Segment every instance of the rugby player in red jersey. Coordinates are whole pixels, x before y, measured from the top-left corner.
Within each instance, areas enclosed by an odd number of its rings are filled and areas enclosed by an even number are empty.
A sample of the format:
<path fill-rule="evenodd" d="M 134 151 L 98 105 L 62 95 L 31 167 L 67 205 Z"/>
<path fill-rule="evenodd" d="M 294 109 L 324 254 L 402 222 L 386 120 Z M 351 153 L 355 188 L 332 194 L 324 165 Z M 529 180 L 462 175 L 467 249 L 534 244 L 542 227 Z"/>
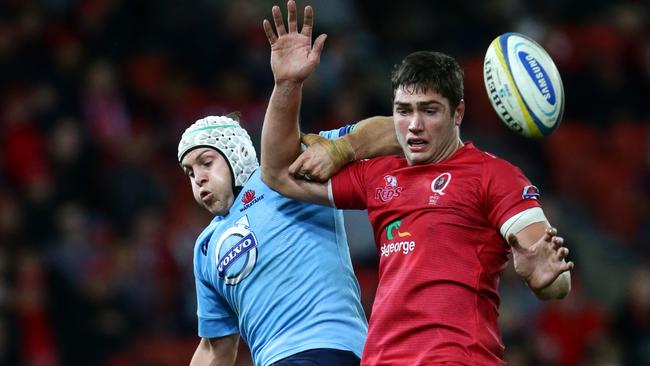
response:
<path fill-rule="evenodd" d="M 303 82 L 316 68 L 326 38 L 320 35 L 311 45 L 311 28 L 298 32 L 296 25 L 296 4 L 288 1 L 288 31 L 284 26 L 280 10 L 277 6 L 272 9 L 277 34 L 267 20 L 263 24 L 271 46 L 271 62 L 275 84 L 265 118 L 262 136 L 263 179 L 274 189 L 290 197 L 347 209 L 367 209 L 380 258 L 379 281 L 361 365 L 503 365 L 504 348 L 497 322 L 499 301 L 498 286 L 500 274 L 512 253 L 516 271 L 540 300 L 562 298 L 570 292 L 570 271 L 574 263 L 565 261 L 568 251 L 556 230 L 550 226 L 541 207 L 538 191 L 517 167 L 460 139 L 459 129 L 464 115 L 463 72 L 454 59 L 442 53 L 425 51 L 409 54 L 392 74 L 394 127 L 403 155 L 351 162 L 326 183 L 300 179 L 311 176 L 304 166 L 291 164 L 300 152 L 298 118 Z M 353 141 L 327 143 L 320 140 L 316 144 L 325 148 L 334 159 L 350 155 L 343 152 Z M 313 16 L 312 8 L 306 7 L 305 18 Z"/>

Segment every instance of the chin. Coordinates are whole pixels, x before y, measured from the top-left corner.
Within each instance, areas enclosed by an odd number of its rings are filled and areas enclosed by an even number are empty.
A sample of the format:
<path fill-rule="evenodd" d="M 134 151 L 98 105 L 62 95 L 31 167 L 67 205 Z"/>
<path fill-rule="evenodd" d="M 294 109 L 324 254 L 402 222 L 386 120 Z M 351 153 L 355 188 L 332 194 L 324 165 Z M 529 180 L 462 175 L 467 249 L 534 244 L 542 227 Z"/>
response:
<path fill-rule="evenodd" d="M 410 154 L 407 159 L 410 166 L 411 165 L 416 165 L 428 163 L 428 157 L 423 156 L 420 154 Z"/>
<path fill-rule="evenodd" d="M 222 216 L 228 213 L 229 209 L 230 208 L 227 208 L 222 205 L 218 204 L 215 204 L 209 207 L 206 207 L 213 215 L 218 216 Z"/>
<path fill-rule="evenodd" d="M 220 209 L 220 207 L 206 207 L 208 211 L 212 214 L 216 216 L 221 216 L 224 214 L 223 210 Z"/>

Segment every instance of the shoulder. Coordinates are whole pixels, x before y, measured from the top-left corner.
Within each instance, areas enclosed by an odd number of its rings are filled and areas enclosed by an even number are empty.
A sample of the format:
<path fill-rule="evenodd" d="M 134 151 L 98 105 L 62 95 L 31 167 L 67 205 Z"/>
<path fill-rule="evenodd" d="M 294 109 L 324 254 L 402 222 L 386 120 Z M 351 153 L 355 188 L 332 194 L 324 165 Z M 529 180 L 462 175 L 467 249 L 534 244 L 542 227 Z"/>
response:
<path fill-rule="evenodd" d="M 363 165 L 369 169 L 377 169 L 396 168 L 408 165 L 405 158 L 400 156 L 383 156 L 369 159 L 364 159 L 356 162 Z"/>
<path fill-rule="evenodd" d="M 406 161 L 403 157 L 393 156 L 383 156 L 369 159 L 365 159 L 359 160 L 347 165 L 332 178 L 334 180 L 338 179 L 343 176 L 356 176 L 365 180 L 370 179 L 378 175 L 382 175 L 403 167 L 407 167 L 408 165 Z"/>
<path fill-rule="evenodd" d="M 508 161 L 493 153 L 479 149 L 470 142 L 468 148 L 468 152 L 472 158 L 476 163 L 481 165 L 484 172 L 491 176 L 498 175 L 509 172 L 518 172 L 520 169 L 516 166 Z"/>

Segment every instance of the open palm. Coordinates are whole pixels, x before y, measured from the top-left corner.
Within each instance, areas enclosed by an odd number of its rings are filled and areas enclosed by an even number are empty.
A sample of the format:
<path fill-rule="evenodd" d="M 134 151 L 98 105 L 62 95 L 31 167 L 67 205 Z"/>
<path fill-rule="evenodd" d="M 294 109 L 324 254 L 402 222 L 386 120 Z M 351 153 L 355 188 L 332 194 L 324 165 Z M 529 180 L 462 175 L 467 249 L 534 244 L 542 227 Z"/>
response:
<path fill-rule="evenodd" d="M 536 290 L 544 288 L 555 280 L 562 272 L 573 269 L 573 262 L 565 262 L 565 259 L 569 252 L 568 248 L 563 246 L 564 239 L 557 236 L 557 230 L 554 228 L 547 228 L 545 235 L 529 248 L 525 248 L 520 245 L 516 236 L 513 234 L 508 235 L 508 242 L 513 251 L 513 258 L 515 270 L 517 274 L 524 278 L 532 289 Z"/>
<path fill-rule="evenodd" d="M 298 32 L 295 1 L 291 0 L 287 3 L 288 15 L 288 32 L 285 27 L 280 8 L 276 5 L 272 9 L 273 18 L 277 34 L 273 30 L 269 20 L 264 20 L 263 27 L 271 46 L 271 65 L 276 83 L 288 81 L 302 82 L 313 73 L 320 60 L 320 56 L 327 35 L 320 35 L 315 41 L 312 48 L 311 40 L 313 24 L 313 9 L 309 6 L 305 7 L 302 31 Z"/>

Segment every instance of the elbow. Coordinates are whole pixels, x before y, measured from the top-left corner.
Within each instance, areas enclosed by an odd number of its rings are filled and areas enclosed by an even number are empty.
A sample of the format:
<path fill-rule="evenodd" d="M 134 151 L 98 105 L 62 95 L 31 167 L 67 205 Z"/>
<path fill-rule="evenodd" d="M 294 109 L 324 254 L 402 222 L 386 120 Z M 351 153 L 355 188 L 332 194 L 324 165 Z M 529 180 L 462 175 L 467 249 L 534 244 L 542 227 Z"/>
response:
<path fill-rule="evenodd" d="M 288 176 L 284 177 L 280 175 L 283 174 L 276 170 L 265 168 L 263 165 L 261 168 L 260 176 L 263 181 L 267 185 L 273 190 L 281 194 L 285 195 L 287 190 L 286 185 L 287 179 L 289 179 Z M 287 175 L 286 171 L 283 175 Z"/>
<path fill-rule="evenodd" d="M 265 167 L 262 165 L 260 169 L 260 176 L 261 178 L 264 182 L 266 184 L 270 187 L 275 190 L 277 190 L 278 180 L 277 173 L 274 171 Z"/>

